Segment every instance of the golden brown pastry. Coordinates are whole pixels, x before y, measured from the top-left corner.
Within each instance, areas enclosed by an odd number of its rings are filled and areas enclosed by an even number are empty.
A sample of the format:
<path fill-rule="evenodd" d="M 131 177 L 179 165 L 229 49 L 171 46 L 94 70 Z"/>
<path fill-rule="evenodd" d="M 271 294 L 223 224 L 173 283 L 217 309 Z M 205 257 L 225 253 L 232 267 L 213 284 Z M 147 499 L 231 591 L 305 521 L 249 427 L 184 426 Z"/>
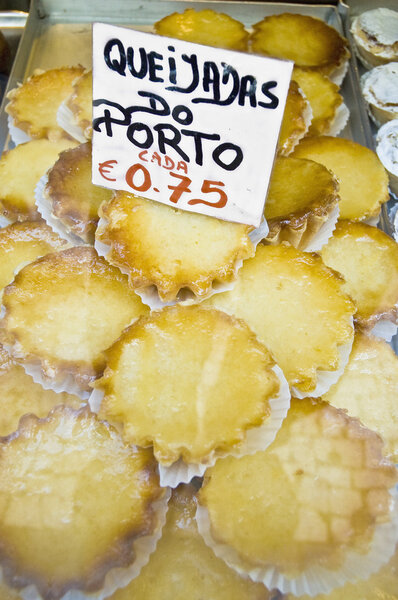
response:
<path fill-rule="evenodd" d="M 298 84 L 293 79 L 290 83 L 283 117 L 279 137 L 277 151 L 278 155 L 287 156 L 292 152 L 301 139 L 305 136 L 309 129 L 312 117 L 312 111 L 309 103 L 299 88 Z"/>

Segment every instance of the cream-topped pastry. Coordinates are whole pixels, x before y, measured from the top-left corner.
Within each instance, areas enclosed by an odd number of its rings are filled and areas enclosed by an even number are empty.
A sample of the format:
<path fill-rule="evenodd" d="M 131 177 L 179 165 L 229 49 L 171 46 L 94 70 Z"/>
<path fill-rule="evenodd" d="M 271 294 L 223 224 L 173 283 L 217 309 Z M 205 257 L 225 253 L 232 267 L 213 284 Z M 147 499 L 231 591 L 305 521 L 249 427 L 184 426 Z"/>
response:
<path fill-rule="evenodd" d="M 295 149 L 293 155 L 294 157 L 311 159 L 324 165 L 337 177 L 340 185 L 339 193 L 340 197 L 340 218 L 361 221 L 378 216 L 381 205 L 389 200 L 388 177 L 384 168 L 375 152 L 351 140 L 327 136 L 304 138 Z"/>
<path fill-rule="evenodd" d="M 398 59 L 398 12 L 392 9 L 379 7 L 365 12 L 355 18 L 352 24 L 351 29 L 359 56 L 367 68 L 369 68 Z"/>
<path fill-rule="evenodd" d="M 312 120 L 307 135 L 337 135 L 344 127 L 347 121 L 349 114 L 348 107 L 344 104 L 343 99 L 339 92 L 339 87 L 323 74 L 310 69 L 306 69 L 295 66 L 293 72 L 292 77 L 298 84 L 304 93 L 310 104 L 312 112 Z"/>
<path fill-rule="evenodd" d="M 293 60 L 297 66 L 316 70 L 326 75 L 338 84 L 340 84 L 344 76 L 350 54 L 348 48 L 348 41 L 333 28 L 320 19 L 306 15 L 291 13 L 284 13 L 268 16 L 253 26 L 253 33 L 250 38 L 251 50 L 257 53 L 282 59 Z"/>
<path fill-rule="evenodd" d="M 124 438 L 131 443 L 144 447 L 153 446 L 155 456 L 162 465 L 170 466 L 181 458 L 185 463 L 206 464 L 211 458 L 226 454 L 239 447 L 250 430 L 263 424 L 268 420 L 271 412 L 270 400 L 279 394 L 280 383 L 273 369 L 275 363 L 270 353 L 257 339 L 245 323 L 217 310 L 206 309 L 198 305 L 178 306 L 169 307 L 137 320 L 106 352 L 106 367 L 103 377 L 95 383 L 95 388 L 103 390 L 104 394 L 99 415 L 110 422 L 122 425 Z"/>
<path fill-rule="evenodd" d="M 92 176 L 91 143 L 87 142 L 67 151 L 62 152 L 57 161 L 48 172 L 47 179 L 43 194 L 45 201 L 49 203 L 50 218 L 49 222 L 50 226 L 54 218 L 57 225 L 64 228 L 65 232 L 70 232 L 87 243 L 94 244 L 94 236 L 99 218 L 98 209 L 102 203 L 111 199 L 114 191 L 92 184 Z M 42 210 L 42 214 L 46 217 L 46 212 Z"/>
<path fill-rule="evenodd" d="M 398 243 L 378 228 L 362 223 L 342 220 L 338 222 L 333 235 L 322 249 L 321 254 L 323 261 L 329 266 L 342 274 L 345 280 L 343 287 L 344 291 L 352 297 L 356 304 L 357 311 L 354 317 L 358 326 L 369 331 L 377 322 L 386 321 L 398 324 Z"/>
<path fill-rule="evenodd" d="M 382 456 L 382 441 L 379 436 L 339 410 L 323 402 L 305 399 L 293 401 L 287 416 L 273 443 L 267 450 L 246 457 L 220 459 L 205 475 L 204 483 L 199 493 L 200 509 L 197 516 L 200 530 L 217 554 L 240 573 L 247 573 L 253 580 L 266 582 L 279 575 L 279 590 L 288 591 L 305 578 L 309 593 L 324 591 L 326 574 L 330 587 L 358 577 L 355 568 L 344 568 L 351 552 L 357 555 L 357 569 L 367 554 L 368 564 L 376 555 L 372 545 L 375 534 L 379 543 L 378 525 L 383 524 L 382 531 L 389 530 L 391 534 L 385 554 L 378 545 L 375 561 L 387 562 L 394 551 L 397 534 L 395 522 L 396 512 L 391 502 L 390 491 L 398 479 L 398 470 Z"/>
<path fill-rule="evenodd" d="M 347 359 L 346 352 L 350 350 L 353 338 L 352 316 L 356 307 L 342 289 L 343 281 L 341 277 L 326 266 L 318 255 L 302 252 L 286 244 L 258 246 L 255 257 L 245 262 L 233 289 L 209 298 L 205 303 L 245 320 L 258 337 L 272 353 L 291 386 L 293 395 L 320 395 L 331 385 L 333 378 L 337 380 Z M 327 380 L 320 383 L 324 371 L 328 372 Z"/>
<path fill-rule="evenodd" d="M 249 36 L 242 23 L 226 14 L 209 9 L 197 10 L 193 8 L 188 8 L 182 13 L 175 13 L 168 15 L 154 24 L 154 29 L 157 34 L 206 45 L 243 51 L 247 50 L 247 41 Z"/>
<path fill-rule="evenodd" d="M 43 420 L 29 414 L 21 420 L 18 430 L 11 436 L 0 439 L 0 505 L 1 563 L 7 584 L 22 588 L 33 584 L 45 600 L 59 599 L 71 589 L 91 592 L 101 589 L 107 574 L 112 568 L 132 566 L 138 555 L 135 542 L 144 536 L 154 535 L 159 527 L 159 520 L 154 511 L 154 503 L 163 493 L 159 485 L 156 463 L 150 451 L 127 446 L 115 430 L 86 409 L 75 410 L 60 405 Z"/>
<path fill-rule="evenodd" d="M 119 190 L 110 201 L 102 205 L 99 212 L 104 221 L 100 223 L 96 233 L 96 246 L 110 263 L 118 267 L 128 274 L 131 286 L 136 289 L 146 289 L 154 285 L 162 302 L 175 301 L 181 289 L 187 288 L 197 297 L 203 299 L 213 292 L 213 283 L 229 283 L 235 279 L 238 262 L 254 255 L 254 247 L 249 236 L 251 226 L 224 221 L 198 214 L 180 210 Z"/>
<path fill-rule="evenodd" d="M 4 327 L 10 346 L 11 354 L 29 370 L 33 368 L 40 372 L 36 374 L 48 388 L 55 385 L 66 391 L 70 391 L 70 385 L 81 390 L 83 396 L 87 394 L 90 382 L 101 374 L 105 365 L 103 351 L 116 340 L 124 328 L 134 319 L 148 311 L 136 294 L 129 288 L 127 278 L 116 268 L 110 265 L 90 247 L 76 247 L 44 256 L 20 270 L 13 283 L 4 289 L 3 303 L 5 308 Z"/>
<path fill-rule="evenodd" d="M 261 584 L 253 582 L 246 578 L 241 577 L 221 560 L 215 556 L 213 552 L 205 543 L 198 531 L 195 519 L 196 505 L 196 489 L 190 485 L 180 485 L 173 493 L 169 503 L 166 523 L 155 552 L 151 556 L 148 563 L 134 580 L 124 588 L 116 591 L 108 600 L 180 600 L 184 599 L 195 600 L 277 600 L 280 594 L 271 592 Z"/>
<path fill-rule="evenodd" d="M 47 138 L 54 141 L 63 138 L 70 139 L 69 135 L 58 125 L 56 116 L 59 105 L 72 93 L 72 85 L 75 79 L 85 71 L 82 66 L 53 69 L 45 71 L 38 69 L 22 84 L 9 92 L 8 97 L 10 101 L 6 106 L 6 111 L 12 117 L 14 126 L 22 130 L 31 138 Z"/>
<path fill-rule="evenodd" d="M 364 425 L 375 431 L 382 437 L 384 444 L 383 453 L 395 462 L 398 462 L 398 408 L 397 404 L 398 386 L 398 358 L 390 346 L 386 342 L 364 334 L 356 331 L 353 347 L 348 363 L 341 378 L 322 398 L 322 399 L 339 408 L 346 409 L 351 416 L 359 418 Z"/>
<path fill-rule="evenodd" d="M 383 165 L 388 170 L 390 187 L 393 192 L 398 195 L 398 119 L 395 119 L 383 125 L 379 130 L 376 137 L 377 146 L 376 151 L 379 158 Z"/>
<path fill-rule="evenodd" d="M 361 78 L 361 86 L 364 97 L 368 104 L 371 114 L 376 122 L 379 126 L 387 121 L 398 118 L 398 62 L 394 62 L 376 67 L 364 74 Z"/>
<path fill-rule="evenodd" d="M 34 190 L 39 180 L 54 163 L 61 152 L 75 145 L 72 140 L 60 140 L 53 142 L 46 139 L 39 139 L 24 143 L 2 154 L 0 161 L 0 213 L 10 221 L 39 220 L 41 217 L 35 204 Z"/>
<path fill-rule="evenodd" d="M 296 82 L 293 79 L 290 83 L 278 141 L 277 152 L 279 156 L 288 156 L 293 150 L 301 139 L 305 136 L 309 129 L 312 118 L 312 112 L 310 104 L 308 100 L 302 92 Z"/>
<path fill-rule="evenodd" d="M 288 157 L 279 157 L 275 161 L 263 213 L 270 229 L 265 242 L 274 244 L 286 241 L 297 248 L 305 250 L 315 237 L 320 235 L 327 227 L 328 231 L 319 245 L 323 244 L 331 233 L 338 215 L 338 204 L 339 200 L 337 180 L 331 172 L 322 165 L 313 161 Z"/>

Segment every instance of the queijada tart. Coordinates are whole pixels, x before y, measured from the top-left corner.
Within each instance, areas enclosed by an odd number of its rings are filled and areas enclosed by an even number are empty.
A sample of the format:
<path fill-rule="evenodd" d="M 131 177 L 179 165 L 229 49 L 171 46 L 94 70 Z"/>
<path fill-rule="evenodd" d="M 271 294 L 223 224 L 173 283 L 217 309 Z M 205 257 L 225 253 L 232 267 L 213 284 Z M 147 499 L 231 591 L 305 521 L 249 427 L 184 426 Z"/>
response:
<path fill-rule="evenodd" d="M 63 102 L 58 110 L 57 117 L 58 124 L 62 126 L 70 135 L 82 143 L 92 138 L 92 99 L 93 95 L 92 88 L 92 70 L 87 70 L 84 74 L 78 77 L 73 83 L 73 90 L 70 96 Z"/>
<path fill-rule="evenodd" d="M 364 425 L 377 432 L 382 438 L 385 444 L 382 452 L 394 462 L 398 462 L 398 408 L 397 404 L 398 382 L 398 358 L 390 346 L 384 341 L 357 331 L 355 335 L 352 351 L 347 365 L 341 378 L 322 398 L 333 406 L 347 410 L 350 416 L 359 418 Z"/>
<path fill-rule="evenodd" d="M 367 103 L 370 115 L 378 126 L 379 126 L 391 120 L 398 118 L 398 61 L 376 67 L 362 75 L 361 80 L 361 85 L 362 93 Z"/>
<path fill-rule="evenodd" d="M 39 180 L 54 163 L 57 159 L 60 153 L 76 144 L 70 140 L 60 140 L 53 142 L 46 139 L 39 139 L 21 144 L 10 150 L 3 153 L 0 159 L 0 214 L 9 221 L 40 220 L 40 215 L 35 204 L 34 190 Z"/>
<path fill-rule="evenodd" d="M 223 13 L 216 12 L 210 9 L 196 10 L 192 8 L 188 8 L 182 13 L 174 13 L 165 17 L 159 21 L 155 23 L 154 28 L 157 34 L 211 46 L 243 51 L 247 49 L 248 34 L 245 29 L 242 23 Z"/>
<path fill-rule="evenodd" d="M 376 154 L 371 150 L 351 140 L 327 136 L 304 138 L 295 149 L 293 155 L 298 158 L 305 158 L 313 160 L 322 164 L 335 174 L 340 184 L 339 194 L 340 198 L 340 218 L 361 221 L 378 217 L 381 205 L 389 200 L 388 177 L 384 168 Z"/>
<path fill-rule="evenodd" d="M 253 255 L 255 250 L 249 235 L 253 228 L 249 226 L 225 221 L 195 213 L 180 210 L 119 190 L 110 201 L 102 205 L 99 212 L 101 218 L 96 233 L 96 248 L 109 262 L 128 274 L 131 286 L 135 289 L 147 291 L 154 288 L 161 302 L 175 301 L 180 291 L 187 288 L 195 297 L 202 299 L 210 295 L 217 284 L 228 284 L 234 280 L 241 261 Z"/>
<path fill-rule="evenodd" d="M 1 561 L 6 584 L 19 589 L 33 584 L 43 600 L 58 600 L 71 589 L 95 593 L 102 589 L 113 592 L 115 588 L 128 582 L 142 565 L 143 553 L 149 554 L 154 548 L 164 516 L 156 504 L 164 493 L 159 486 L 156 461 L 150 451 L 126 445 L 116 430 L 98 418 L 86 408 L 75 410 L 69 407 L 59 406 L 52 410 L 46 418 L 39 419 L 33 415 L 24 416 L 15 434 L 0 439 L 0 533 Z M 126 568 L 120 572 L 118 583 L 107 578 L 108 572 L 117 567 Z M 144 541 L 148 548 L 140 547 Z"/>
<path fill-rule="evenodd" d="M 273 444 L 264 451 L 246 457 L 221 459 L 205 473 L 204 484 L 199 493 L 200 507 L 197 516 L 199 530 L 216 553 L 239 572 L 270 587 L 277 581 L 279 590 L 296 594 L 326 592 L 358 577 L 358 572 L 374 572 L 387 562 L 394 552 L 398 534 L 398 510 L 391 491 L 398 478 L 397 468 L 382 457 L 382 440 L 376 433 L 362 426 L 358 420 L 350 418 L 346 413 L 318 400 L 294 400 Z"/>
<path fill-rule="evenodd" d="M 329 266 L 342 274 L 345 280 L 343 287 L 346 293 L 350 295 L 357 305 L 357 311 L 354 318 L 359 327 L 369 331 L 376 325 L 375 334 L 385 326 L 391 337 L 395 333 L 398 322 L 398 244 L 384 232 L 374 227 L 361 222 L 343 221 L 338 222 L 332 237 L 328 241 L 321 251 L 323 261 Z"/>
<path fill-rule="evenodd" d="M 166 523 L 162 531 L 162 536 L 147 565 L 141 570 L 140 575 L 124 588 L 117 590 L 110 600 L 177 600 L 185 598 L 192 600 L 214 599 L 221 600 L 270 600 L 279 598 L 278 592 L 270 593 L 263 584 L 255 583 L 249 579 L 241 577 L 220 559 L 216 557 L 211 549 L 206 545 L 198 531 L 195 519 L 196 505 L 196 489 L 191 485 L 180 485 L 172 494 L 169 504 Z"/>
<path fill-rule="evenodd" d="M 354 335 L 352 319 L 355 309 L 353 302 L 342 290 L 343 281 L 340 275 L 326 267 L 318 255 L 300 251 L 284 243 L 277 245 L 258 245 L 255 257 L 245 262 L 239 273 L 238 280 L 232 290 L 216 295 L 205 301 L 205 305 L 214 307 L 245 320 L 261 342 L 270 350 L 291 386 L 292 395 L 300 397 L 321 395 L 338 379 L 348 359 Z"/>
<path fill-rule="evenodd" d="M 27 414 L 33 414 L 39 417 L 45 417 L 56 406 L 64 404 L 77 409 L 83 404 L 79 397 L 63 392 L 57 393 L 52 390 L 46 390 L 39 384 L 34 382 L 32 378 L 26 374 L 23 368 L 15 362 L 0 344 L 0 436 L 6 436 L 17 430 L 20 418 Z"/>
<path fill-rule="evenodd" d="M 361 60 L 367 68 L 394 61 L 398 59 L 398 12 L 387 8 L 376 8 L 376 9 L 363 12 L 352 21 L 351 31 L 355 41 L 358 54 Z"/>
<path fill-rule="evenodd" d="M 124 328 L 135 318 L 146 313 L 147 309 L 129 287 L 126 276 L 110 265 L 91 248 L 80 246 L 44 256 L 31 263 L 18 272 L 13 283 L 5 288 L 3 298 L 5 313 L 3 322 L 10 352 L 19 363 L 46 387 L 51 387 L 59 391 L 69 391 L 87 397 L 90 383 L 101 374 L 105 365 L 103 351 L 116 340 Z"/>
<path fill-rule="evenodd" d="M 261 21 L 253 26 L 253 32 L 250 39 L 252 52 L 282 59 L 293 60 L 297 66 L 316 70 L 328 76 L 339 85 L 344 77 L 350 55 L 348 48 L 348 41 L 338 33 L 336 29 L 328 25 L 320 19 L 300 14 L 283 13 L 266 17 Z"/>
<path fill-rule="evenodd" d="M 388 173 L 390 189 L 395 195 L 398 195 L 398 119 L 395 119 L 383 125 L 377 133 L 376 140 L 377 144 L 376 151 L 378 156 Z"/>
<path fill-rule="evenodd" d="M 187 306 L 176 305 L 154 312 L 132 324 L 106 352 L 106 367 L 103 377 L 95 383 L 95 388 L 103 390 L 104 394 L 99 413 L 102 418 L 122 426 L 123 436 L 128 442 L 144 447 L 153 446 L 154 454 L 161 466 L 161 481 L 173 486 L 183 481 L 190 481 L 194 475 L 202 475 L 207 465 L 212 464 L 220 456 L 253 452 L 271 443 L 283 417 L 277 419 L 272 413 L 276 411 L 286 414 L 290 396 L 286 382 L 268 350 L 259 342 L 244 321 L 239 321 L 222 312 L 195 305 Z"/>
<path fill-rule="evenodd" d="M 264 209 L 264 215 L 270 229 L 264 243 L 276 244 L 285 241 L 302 250 L 317 250 L 325 243 L 332 233 L 339 213 L 338 182 L 332 173 L 322 165 L 313 161 L 288 157 L 280 157 L 275 160 Z"/>
<path fill-rule="evenodd" d="M 48 253 L 54 252 L 66 248 L 66 242 L 56 234 L 42 221 L 29 222 L 28 220 L 21 223 L 16 222 L 0 229 L 0 293 L 5 286 L 12 282 L 15 272 L 20 266 L 33 261 L 38 258 Z"/>
<path fill-rule="evenodd" d="M 344 127 L 347 121 L 349 114 L 348 108 L 344 103 L 343 98 L 339 92 L 339 87 L 323 74 L 313 70 L 294 67 L 292 78 L 297 82 L 310 104 L 312 112 L 312 120 L 307 135 L 311 136 L 316 135 L 337 135 Z"/>
<path fill-rule="evenodd" d="M 109 200 L 114 193 L 110 190 L 92 184 L 91 142 L 87 142 L 76 147 L 62 152 L 57 161 L 42 180 L 36 190 L 36 203 L 42 216 L 50 226 L 62 236 L 71 241 L 76 237 L 78 241 L 94 244 L 95 230 L 99 219 L 98 210 L 102 202 Z"/>
<path fill-rule="evenodd" d="M 72 92 L 72 85 L 75 79 L 84 72 L 83 67 L 78 66 L 74 67 L 66 67 L 44 71 L 38 69 L 22 84 L 8 93 L 9 102 L 6 106 L 6 111 L 11 117 L 13 127 L 23 131 L 30 139 L 47 138 L 51 140 L 57 140 L 63 138 L 70 139 L 70 137 L 57 123 L 57 111 L 60 105 Z M 11 127 L 11 132 L 15 143 L 19 143 Z"/>
<path fill-rule="evenodd" d="M 277 151 L 278 155 L 287 156 L 292 152 L 301 139 L 305 136 L 309 129 L 312 117 L 312 112 L 310 104 L 296 82 L 292 80 L 290 83 L 283 117 L 279 137 Z"/>

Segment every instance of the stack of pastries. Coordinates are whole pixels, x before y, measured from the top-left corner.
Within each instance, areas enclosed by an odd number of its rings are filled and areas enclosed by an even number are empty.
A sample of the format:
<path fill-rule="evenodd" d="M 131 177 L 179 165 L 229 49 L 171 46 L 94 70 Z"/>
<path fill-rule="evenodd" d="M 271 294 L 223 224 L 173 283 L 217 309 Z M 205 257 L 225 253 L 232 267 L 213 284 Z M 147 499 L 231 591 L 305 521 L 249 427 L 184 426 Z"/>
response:
<path fill-rule="evenodd" d="M 251 35 L 235 18 L 214 11 L 189 9 L 163 18 L 153 28 L 160 35 L 296 61 L 264 213 L 270 231 L 183 211 L 128 193 L 95 187 L 91 182 L 91 72 L 75 66 L 35 73 L 9 96 L 10 127 L 16 146 L 0 159 L 1 266 L 0 375 L 0 530 L 0 599 L 83 600 L 229 599 L 280 600 L 314 597 L 319 600 L 373 600 L 378 597 L 398 598 L 398 501 L 396 497 L 398 444 L 398 360 L 387 342 L 398 325 L 398 244 L 373 225 L 388 198 L 387 175 L 374 152 L 337 135 L 349 116 L 339 89 L 350 56 L 347 42 L 337 31 L 313 17 L 287 13 L 268 17 L 253 26 Z"/>

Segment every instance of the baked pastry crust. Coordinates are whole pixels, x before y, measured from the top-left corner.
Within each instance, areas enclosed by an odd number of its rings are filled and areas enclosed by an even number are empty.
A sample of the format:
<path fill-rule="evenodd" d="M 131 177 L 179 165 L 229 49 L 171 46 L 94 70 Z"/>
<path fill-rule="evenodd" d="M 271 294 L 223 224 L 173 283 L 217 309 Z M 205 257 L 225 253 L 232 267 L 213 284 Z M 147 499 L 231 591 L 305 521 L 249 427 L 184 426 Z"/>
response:
<path fill-rule="evenodd" d="M 398 387 L 398 358 L 390 346 L 384 340 L 380 340 L 357 331 L 349 361 L 342 376 L 336 384 L 323 396 L 323 400 L 338 408 L 346 409 L 349 415 L 360 419 L 363 424 L 378 433 L 382 438 L 385 444 L 383 451 L 393 462 L 398 462 L 398 409 L 396 400 Z"/>
<path fill-rule="evenodd" d="M 35 204 L 34 190 L 39 180 L 54 163 L 60 153 L 76 144 L 70 140 L 59 140 L 53 143 L 46 139 L 40 139 L 21 144 L 10 150 L 3 153 L 0 160 L 0 213 L 11 221 L 42 220 Z"/>
<path fill-rule="evenodd" d="M 66 248 L 66 242 L 57 235 L 51 231 L 49 227 L 43 222 L 30 222 L 26 221 L 22 223 L 14 223 L 0 229 L 0 291 L 14 279 L 14 272 L 20 265 L 28 263 L 48 253 Z"/>
<path fill-rule="evenodd" d="M 339 87 L 324 75 L 315 70 L 305 69 L 296 66 L 293 70 L 292 78 L 296 81 L 304 93 L 311 106 L 312 114 L 312 120 L 307 135 L 311 136 L 331 134 L 332 125 L 335 120 L 338 108 L 342 106 L 343 102 L 343 98 L 339 93 Z"/>
<path fill-rule="evenodd" d="M 380 7 L 372 10 L 366 11 L 354 19 L 351 28 L 352 33 L 356 44 L 356 48 L 360 58 L 367 68 L 387 63 L 398 59 L 398 37 L 397 33 L 398 19 L 398 12 L 387 8 Z"/>
<path fill-rule="evenodd" d="M 25 373 L 24 369 L 13 360 L 5 349 L 0 344 L 0 395 L 1 401 L 0 424 L 0 436 L 6 436 L 17 430 L 20 418 L 27 414 L 33 414 L 41 418 L 47 416 L 51 409 L 58 405 L 63 404 L 76 409 L 81 408 L 82 400 L 78 397 L 64 392 L 58 393 L 51 390 L 46 390 L 39 384 L 35 383 L 31 377 Z"/>
<path fill-rule="evenodd" d="M 334 175 L 323 166 L 313 161 L 288 157 L 279 157 L 275 161 L 264 210 L 264 215 L 270 228 L 265 243 L 277 244 L 286 241 L 295 247 L 304 250 L 312 238 L 328 220 L 338 205 L 339 200 L 338 191 L 338 183 Z"/>
<path fill-rule="evenodd" d="M 6 106 L 5 110 L 14 119 L 14 125 L 28 134 L 32 139 L 47 138 L 53 141 L 63 138 L 72 139 L 57 123 L 56 116 L 59 105 L 72 93 L 72 85 L 75 79 L 85 71 L 82 66 L 76 66 L 49 70 L 45 71 L 38 69 L 25 82 L 9 92 L 7 97 L 10 101 Z"/>
<path fill-rule="evenodd" d="M 249 572 L 257 568 L 275 567 L 283 575 L 295 577 L 312 567 L 320 566 L 337 571 L 342 565 L 349 548 L 361 553 L 367 553 L 377 523 L 391 521 L 389 489 L 394 486 L 398 476 L 395 466 L 382 458 L 382 441 L 377 434 L 363 427 L 358 420 L 348 417 L 345 412 L 315 400 L 294 400 L 273 444 L 266 450 L 240 459 L 230 458 L 221 459 L 206 472 L 204 484 L 199 493 L 199 502 L 208 509 L 213 539 L 234 549 L 238 554 L 242 564 Z"/>
<path fill-rule="evenodd" d="M 130 285 L 138 289 L 156 286 L 160 299 L 164 302 L 175 300 L 181 288 L 187 288 L 201 299 L 206 297 L 213 291 L 213 282 L 229 282 L 234 280 L 237 262 L 254 255 L 254 248 L 249 236 L 250 226 L 227 222 L 202 215 L 179 210 L 119 190 L 112 199 L 100 207 L 99 215 L 105 219 L 105 224 L 99 226 L 96 233 L 96 240 L 111 247 L 106 256 L 107 261 L 128 273 Z"/>
<path fill-rule="evenodd" d="M 245 29 L 242 23 L 223 13 L 217 12 L 210 9 L 196 10 L 192 8 L 188 8 L 182 13 L 174 13 L 165 17 L 159 21 L 155 23 L 154 28 L 157 34 L 211 46 L 231 49 L 243 51 L 247 50 L 247 43 L 249 35 Z"/>
<path fill-rule="evenodd" d="M 293 60 L 297 66 L 316 70 L 328 76 L 332 76 L 349 58 L 348 41 L 337 32 L 334 28 L 329 26 L 323 21 L 317 18 L 300 14 L 285 13 L 266 17 L 261 21 L 253 26 L 253 32 L 250 39 L 251 51 L 282 59 Z"/>
<path fill-rule="evenodd" d="M 222 312 L 203 308 L 197 305 L 187 306 L 178 305 L 155 312 L 134 322 L 106 352 L 106 369 L 102 378 L 94 384 L 105 392 L 100 411 L 101 418 L 123 426 L 123 437 L 131 443 L 144 447 L 153 445 L 155 456 L 160 463 L 168 466 L 181 458 L 187 463 L 206 463 L 213 452 L 222 453 L 230 451 L 245 439 L 247 430 L 261 425 L 270 415 L 269 400 L 277 395 L 280 383 L 272 369 L 275 365 L 273 358 L 243 321 L 239 321 Z"/>
<path fill-rule="evenodd" d="M 322 164 L 335 174 L 340 183 L 340 218 L 360 221 L 368 219 L 378 215 L 382 204 L 389 200 L 388 183 L 388 175 L 376 154 L 371 150 L 357 143 L 347 139 L 327 136 L 304 138 L 295 149 L 293 155 L 294 157 L 311 159 Z"/>
<path fill-rule="evenodd" d="M 288 156 L 299 142 L 307 133 L 309 129 L 312 117 L 312 113 L 309 101 L 307 100 L 296 82 L 293 79 L 290 83 L 283 117 L 278 141 L 277 154 L 281 156 Z"/>
<path fill-rule="evenodd" d="M 336 371 L 341 363 L 340 347 L 353 342 L 352 316 L 356 309 L 350 298 L 342 292 L 342 277 L 324 265 L 320 257 L 314 253 L 305 253 L 285 244 L 272 246 L 258 245 L 255 257 L 245 262 L 234 287 L 231 291 L 218 294 L 205 301 L 205 305 L 210 305 L 245 320 L 261 342 L 270 350 L 290 385 L 307 394 L 316 389 L 319 370 Z M 322 319 L 317 318 L 322 313 Z"/>
<path fill-rule="evenodd" d="M 112 190 L 93 185 L 91 180 L 92 174 L 91 143 L 88 142 L 62 152 L 54 166 L 48 172 L 48 181 L 46 185 L 44 194 L 52 204 L 52 214 L 59 219 L 64 226 L 87 243 L 94 244 L 95 231 L 99 220 L 98 210 L 102 202 L 110 200 L 113 194 Z"/>
<path fill-rule="evenodd" d="M 5 309 L 4 328 L 11 345 L 10 352 L 19 363 L 41 367 L 44 379 L 56 382 L 71 374 L 83 390 L 88 390 L 89 383 L 101 374 L 105 365 L 103 351 L 118 337 L 125 326 L 148 310 L 128 287 L 127 278 L 117 269 L 111 266 L 90 247 L 75 247 L 53 254 L 48 254 L 23 268 L 17 275 L 13 283 L 5 288 L 3 299 Z"/>
<path fill-rule="evenodd" d="M 73 82 L 73 91 L 70 97 L 66 101 L 66 105 L 71 111 L 74 117 L 75 122 L 81 129 L 86 139 L 90 140 L 92 137 L 92 71 L 88 70 Z"/>
<path fill-rule="evenodd" d="M 343 288 L 353 299 L 358 307 L 354 318 L 359 327 L 366 330 L 371 329 L 379 320 L 398 321 L 398 244 L 384 232 L 375 227 L 362 223 L 347 221 L 340 221 L 337 225 L 333 235 L 321 251 L 322 258 L 326 264 L 342 274 L 345 280 Z"/>
<path fill-rule="evenodd" d="M 188 599 L 192 600 L 215 599 L 220 600 L 271 600 L 274 596 L 262 585 L 239 576 L 220 559 L 216 557 L 211 549 L 206 545 L 198 531 L 195 519 L 196 504 L 195 489 L 192 485 L 180 485 L 174 492 L 169 502 L 166 524 L 155 552 L 151 555 L 149 563 L 142 570 L 139 576 L 124 588 L 119 590 L 112 596 L 112 600 L 130 600 L 134 598 L 142 600 Z"/>
<path fill-rule="evenodd" d="M 23 587 L 33 583 L 46 600 L 58 599 L 71 588 L 91 591 L 100 589 L 106 574 L 111 568 L 129 566 L 135 559 L 134 539 L 153 532 L 156 524 L 151 504 L 163 494 L 159 486 L 156 464 L 150 451 L 125 445 L 120 436 L 109 424 L 100 421 L 86 408 L 76 411 L 70 407 L 58 406 L 44 420 L 28 414 L 21 420 L 18 432 L 0 440 L 0 554 L 6 582 L 14 587 Z"/>

